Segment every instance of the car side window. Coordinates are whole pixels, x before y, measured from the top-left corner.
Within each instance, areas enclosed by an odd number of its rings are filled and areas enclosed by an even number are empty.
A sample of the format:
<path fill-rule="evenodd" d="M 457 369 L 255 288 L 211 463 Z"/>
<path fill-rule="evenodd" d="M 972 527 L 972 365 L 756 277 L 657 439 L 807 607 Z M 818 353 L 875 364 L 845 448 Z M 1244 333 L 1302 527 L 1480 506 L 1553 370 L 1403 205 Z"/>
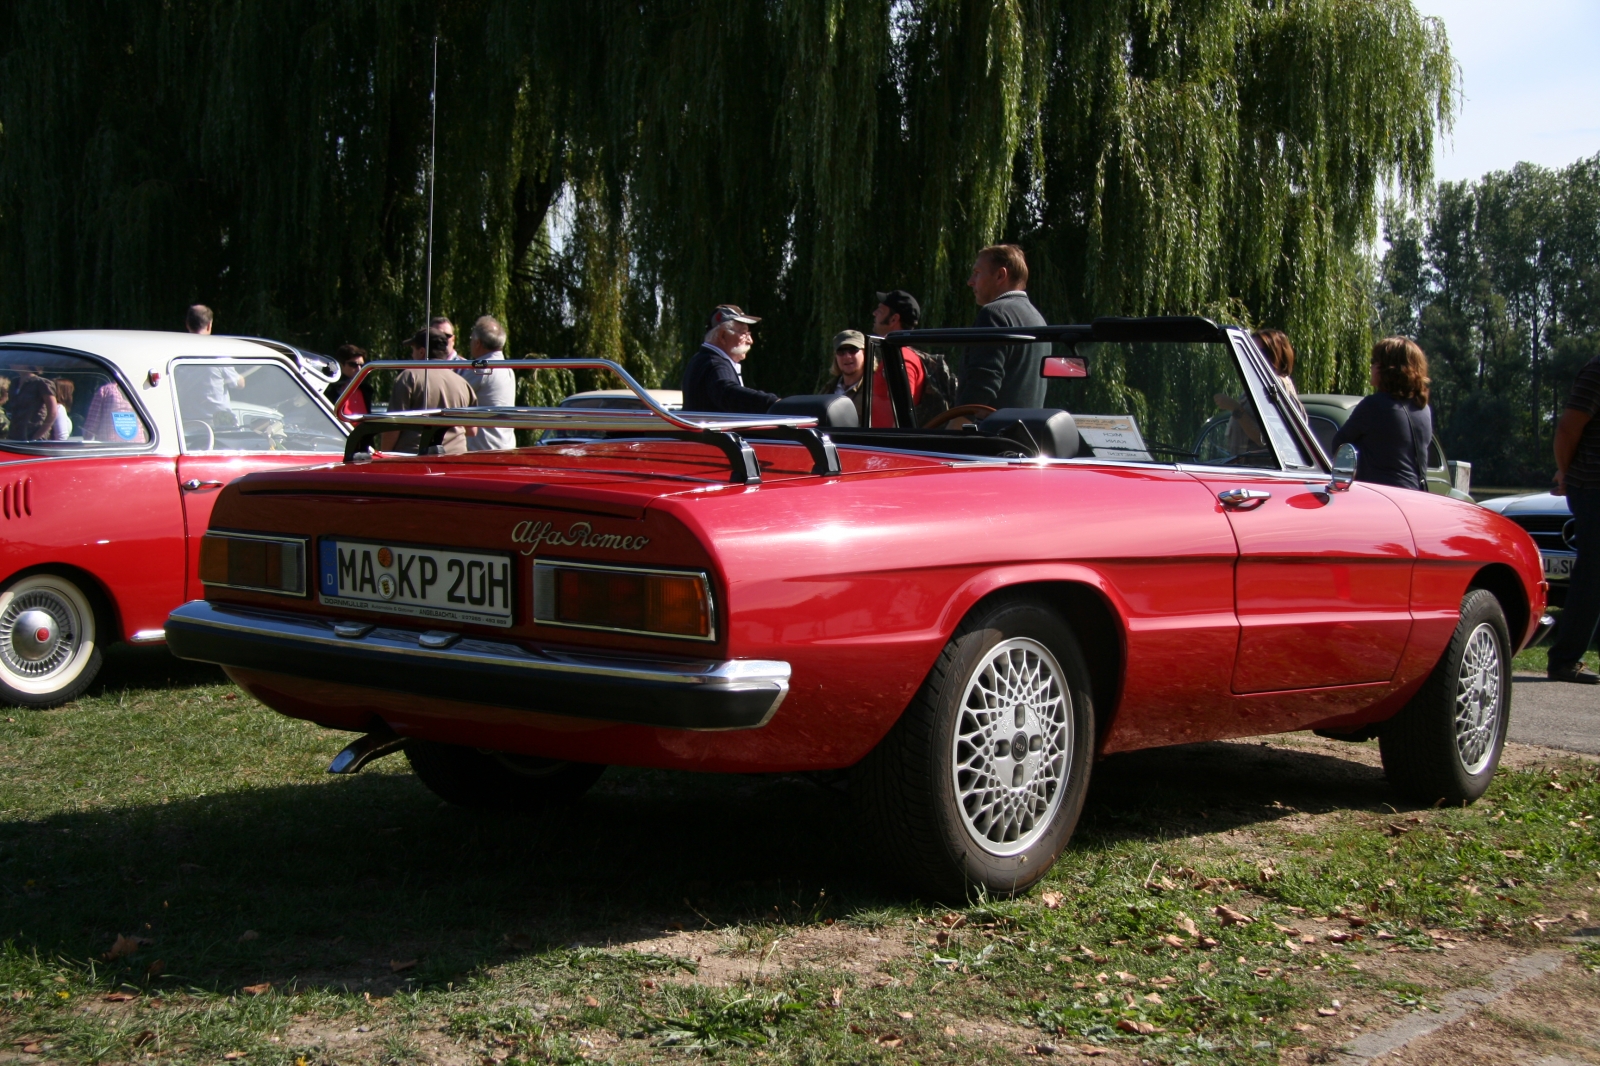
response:
<path fill-rule="evenodd" d="M 149 445 L 154 438 L 145 417 L 109 368 L 93 360 L 67 353 L 23 348 L 0 348 L 0 439 L 63 452 Z"/>
<path fill-rule="evenodd" d="M 270 362 L 207 362 L 182 362 L 174 368 L 173 379 L 186 453 L 249 452 L 343 453 L 344 437 L 332 417 L 284 367 Z"/>
<path fill-rule="evenodd" d="M 1319 415 L 1310 415 L 1308 419 L 1312 431 L 1324 453 L 1331 457 L 1334 453 L 1333 440 L 1339 428 L 1335 421 Z"/>

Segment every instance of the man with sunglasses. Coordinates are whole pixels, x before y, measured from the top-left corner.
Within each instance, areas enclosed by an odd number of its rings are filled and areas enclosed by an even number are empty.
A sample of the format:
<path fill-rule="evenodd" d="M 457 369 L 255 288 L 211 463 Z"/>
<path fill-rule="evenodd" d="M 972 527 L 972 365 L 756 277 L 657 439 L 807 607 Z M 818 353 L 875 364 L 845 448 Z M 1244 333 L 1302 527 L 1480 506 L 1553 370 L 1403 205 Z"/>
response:
<path fill-rule="evenodd" d="M 684 411 L 763 414 L 779 399 L 777 395 L 745 386 L 742 377 L 742 364 L 753 344 L 750 326 L 760 321 L 758 317 L 746 314 L 737 305 L 723 304 L 714 310 L 702 345 L 687 362 L 682 379 Z"/>

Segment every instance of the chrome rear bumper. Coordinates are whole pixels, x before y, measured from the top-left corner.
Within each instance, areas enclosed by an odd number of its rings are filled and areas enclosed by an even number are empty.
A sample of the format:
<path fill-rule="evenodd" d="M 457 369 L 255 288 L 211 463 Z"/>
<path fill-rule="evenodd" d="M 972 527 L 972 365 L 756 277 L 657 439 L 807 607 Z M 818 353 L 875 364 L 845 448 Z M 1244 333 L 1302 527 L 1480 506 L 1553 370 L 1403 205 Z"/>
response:
<path fill-rule="evenodd" d="M 691 730 L 747 729 L 766 725 L 787 694 L 791 667 L 786 662 L 754 660 L 672 661 L 530 650 L 510 642 L 260 609 L 216 606 L 199 599 L 180 606 L 169 617 L 165 631 L 169 647 L 178 657 L 246 669 L 538 713 Z"/>

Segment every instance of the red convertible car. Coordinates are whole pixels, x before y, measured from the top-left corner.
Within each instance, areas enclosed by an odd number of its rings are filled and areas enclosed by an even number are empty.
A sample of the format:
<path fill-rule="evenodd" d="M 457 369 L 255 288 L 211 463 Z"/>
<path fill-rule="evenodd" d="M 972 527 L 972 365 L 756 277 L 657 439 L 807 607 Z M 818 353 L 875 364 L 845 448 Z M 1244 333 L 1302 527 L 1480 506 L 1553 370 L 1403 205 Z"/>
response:
<path fill-rule="evenodd" d="M 470 806 L 527 807 L 577 796 L 610 764 L 728 772 L 852 769 L 852 790 L 891 871 L 938 897 L 1021 891 L 1044 875 L 1073 833 L 1095 757 L 1125 750 L 1310 728 L 1349 739 L 1378 737 L 1392 784 L 1414 801 L 1470 802 L 1488 786 L 1506 734 L 1511 656 L 1537 633 L 1546 600 L 1538 553 L 1522 529 L 1483 509 L 1440 496 L 1351 482 L 1354 450 L 1331 462 L 1245 331 L 1182 317 L 1010 330 L 935 330 L 890 334 L 877 348 L 897 426 L 869 429 L 845 396 L 792 397 L 761 417 L 665 411 L 617 366 L 597 360 L 521 361 L 513 368 L 611 369 L 641 398 L 635 410 L 468 409 L 373 416 L 355 425 L 343 464 L 246 476 L 221 492 L 199 561 L 206 599 L 179 607 L 166 626 L 175 654 L 220 664 L 258 699 L 286 714 L 363 735 L 334 759 L 334 773 L 402 748 L 420 780 L 445 799 Z M 916 427 L 904 368 L 911 354 L 945 357 L 957 374 L 1013 375 L 1038 408 L 953 408 Z M 436 443 L 452 424 L 605 432 L 605 439 L 446 457 Z M 1225 398 L 1238 421 L 1200 463 L 1195 443 Z M 418 455 L 381 455 L 371 444 L 397 428 L 418 432 Z"/>
<path fill-rule="evenodd" d="M 90 684 L 101 666 L 103 645 L 119 640 L 148 645 L 163 642 L 166 616 L 175 606 L 205 593 L 197 569 L 202 536 L 221 487 L 244 473 L 326 460 L 342 453 L 346 435 L 321 392 L 340 376 L 334 360 L 273 341 L 157 332 L 81 331 L 11 335 L 0 339 L 0 623 L 0 699 L 21 705 L 48 706 L 74 698 Z"/>

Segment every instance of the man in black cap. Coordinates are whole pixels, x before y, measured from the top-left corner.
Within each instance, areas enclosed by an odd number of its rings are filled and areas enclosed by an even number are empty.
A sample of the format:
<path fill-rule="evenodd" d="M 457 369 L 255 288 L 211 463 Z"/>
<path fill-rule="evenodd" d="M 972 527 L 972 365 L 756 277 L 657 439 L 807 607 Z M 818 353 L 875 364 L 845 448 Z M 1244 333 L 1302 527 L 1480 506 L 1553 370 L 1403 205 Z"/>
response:
<path fill-rule="evenodd" d="M 747 315 L 737 305 L 723 304 L 714 309 L 702 346 L 687 362 L 682 381 L 684 411 L 763 414 L 779 399 L 777 395 L 744 386 L 742 379 L 742 364 L 753 344 L 750 326 L 760 321 L 758 317 Z"/>
<path fill-rule="evenodd" d="M 950 397 L 954 395 L 953 378 L 941 357 L 931 369 L 932 357 L 906 346 L 902 350 L 915 421 L 920 424 L 930 416 L 948 408 Z M 876 293 L 879 303 L 873 318 L 873 333 L 880 336 L 899 330 L 914 330 L 920 327 L 920 304 L 906 289 Z M 874 384 L 872 425 L 893 425 L 892 417 L 886 421 L 879 407 L 886 411 L 889 407 L 886 388 L 879 377 Z M 931 375 L 936 379 L 933 383 L 937 396 L 930 395 L 927 385 Z"/>

